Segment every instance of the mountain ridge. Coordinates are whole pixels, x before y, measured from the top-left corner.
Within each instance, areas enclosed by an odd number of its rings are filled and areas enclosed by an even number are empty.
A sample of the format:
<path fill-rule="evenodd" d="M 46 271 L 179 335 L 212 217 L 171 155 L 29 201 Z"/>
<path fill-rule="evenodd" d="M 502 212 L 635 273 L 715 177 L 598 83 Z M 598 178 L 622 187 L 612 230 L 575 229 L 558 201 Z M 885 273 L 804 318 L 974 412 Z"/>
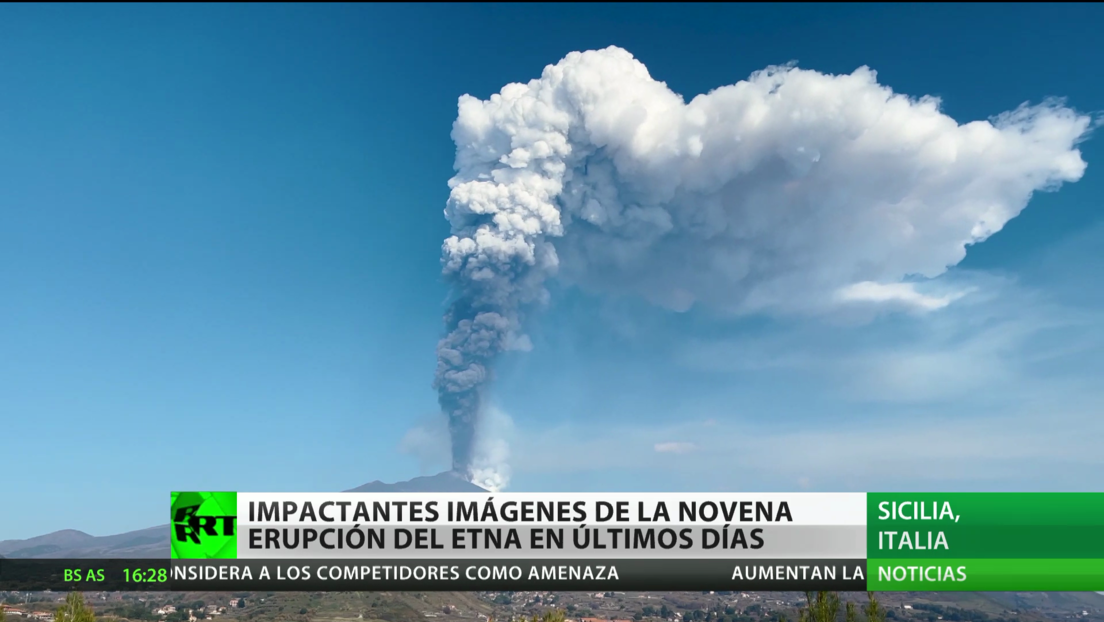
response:
<path fill-rule="evenodd" d="M 94 536 L 78 530 L 65 529 L 26 539 L 0 540 L 0 557 L 12 559 L 77 559 L 106 558 L 147 559 L 166 558 L 170 556 L 169 523 L 158 526 L 106 536 Z M 376 493 L 403 492 L 488 492 L 453 472 L 448 471 L 434 475 L 417 477 L 404 481 L 389 484 L 376 480 L 342 492 Z"/>

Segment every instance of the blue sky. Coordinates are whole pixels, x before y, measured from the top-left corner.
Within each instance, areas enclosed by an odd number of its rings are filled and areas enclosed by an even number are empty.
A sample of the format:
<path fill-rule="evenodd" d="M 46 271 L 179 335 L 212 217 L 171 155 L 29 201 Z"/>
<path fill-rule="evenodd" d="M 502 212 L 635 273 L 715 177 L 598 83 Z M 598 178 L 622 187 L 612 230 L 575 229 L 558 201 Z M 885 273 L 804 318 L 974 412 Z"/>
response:
<path fill-rule="evenodd" d="M 1104 110 L 1098 38 L 1104 10 L 1098 5 L 889 5 L 729 6 L 599 5 L 321 6 L 283 5 L 5 5 L 0 12 L 0 432 L 7 469 L 2 494 L 24 508 L 0 519 L 0 540 L 73 527 L 98 535 L 160 524 L 170 490 L 315 491 L 429 474 L 447 466 L 432 377 L 447 295 L 439 266 L 455 147 L 449 136 L 461 94 L 486 99 L 507 83 L 528 81 L 570 52 L 620 46 L 686 99 L 787 61 L 824 73 L 848 73 L 865 64 L 898 93 L 939 96 L 943 112 L 963 124 L 1055 96 L 1084 114 Z M 939 280 L 977 292 L 933 314 L 882 314 L 865 320 L 764 316 L 734 318 L 705 309 L 679 313 L 552 282 L 552 304 L 527 327 L 535 348 L 505 356 L 493 391 L 495 436 L 508 444 L 513 490 L 1100 490 L 1104 346 L 1104 220 L 1099 138 L 1079 145 L 1088 168 L 1080 181 L 1035 196 L 1026 210 Z"/>

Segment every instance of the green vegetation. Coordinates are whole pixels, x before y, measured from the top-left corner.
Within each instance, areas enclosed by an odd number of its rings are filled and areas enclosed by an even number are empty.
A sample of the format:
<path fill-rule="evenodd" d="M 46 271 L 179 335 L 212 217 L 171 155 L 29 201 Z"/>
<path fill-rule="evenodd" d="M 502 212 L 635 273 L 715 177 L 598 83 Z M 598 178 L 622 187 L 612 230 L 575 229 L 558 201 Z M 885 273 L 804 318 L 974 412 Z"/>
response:
<path fill-rule="evenodd" d="M 807 603 L 806 607 L 799 611 L 799 622 L 836 622 L 840 607 L 840 600 L 838 592 L 819 591 L 821 592 L 806 592 Z"/>
<path fill-rule="evenodd" d="M 325 593 L 283 592 L 266 599 L 264 593 L 241 593 L 232 595 L 239 599 L 249 596 L 244 609 L 231 609 L 221 616 L 208 615 L 202 622 L 477 622 L 492 617 L 497 622 L 553 622 L 563 616 L 570 622 L 582 617 L 596 617 L 605 622 L 615 619 L 642 622 L 863 622 L 1104 622 L 1104 608 L 1100 595 L 1062 595 L 1068 600 L 1056 603 L 1053 595 L 1041 606 L 1024 602 L 1033 595 L 1000 596 L 987 600 L 971 594 L 880 594 L 863 598 L 862 593 L 809 593 L 795 603 L 792 593 L 775 600 L 768 595 L 758 599 L 717 593 L 701 595 L 689 592 L 604 597 L 598 594 L 568 593 L 543 595 L 539 603 L 534 595 L 505 592 L 512 602 L 508 605 L 494 604 L 493 599 L 502 592 L 487 593 L 343 592 Z M 206 603 L 225 605 L 230 594 L 194 593 L 121 594 L 118 601 L 85 595 L 88 608 L 95 608 L 95 622 L 187 622 L 188 610 Z M 33 608 L 37 611 L 54 611 L 66 594 L 44 594 L 52 601 Z M 177 612 L 157 619 L 152 611 L 169 604 L 177 605 Z M 15 622 L 28 619 L 9 615 L 6 622 Z"/>
<path fill-rule="evenodd" d="M 806 592 L 806 607 L 799 611 L 799 622 L 838 622 L 841 609 L 841 600 L 838 592 L 819 591 L 821 592 Z M 885 622 L 886 618 L 885 611 L 876 598 L 873 592 L 868 592 L 868 603 L 862 607 L 867 622 Z M 844 622 L 860 622 L 858 612 L 859 608 L 852 602 L 848 602 L 843 606 Z M 977 622 L 972 620 L 962 622 Z M 748 612 L 752 611 L 750 606 Z"/>
<path fill-rule="evenodd" d="M 78 592 L 71 592 L 66 598 L 65 603 L 58 607 L 55 616 L 55 622 L 94 622 L 94 613 L 92 609 L 86 605 L 82 593 Z"/>
<path fill-rule="evenodd" d="M 868 592 L 868 603 L 864 608 L 864 612 L 866 615 L 868 622 L 885 622 L 886 617 L 886 613 L 877 600 L 873 592 Z"/>
<path fill-rule="evenodd" d="M 116 617 L 131 620 L 157 620 L 158 618 L 146 604 L 135 601 L 126 601 L 120 605 L 112 608 L 107 612 Z"/>
<path fill-rule="evenodd" d="M 566 617 L 564 611 L 556 609 L 558 610 L 549 610 L 540 615 L 536 614 L 533 615 L 528 622 L 565 622 Z"/>

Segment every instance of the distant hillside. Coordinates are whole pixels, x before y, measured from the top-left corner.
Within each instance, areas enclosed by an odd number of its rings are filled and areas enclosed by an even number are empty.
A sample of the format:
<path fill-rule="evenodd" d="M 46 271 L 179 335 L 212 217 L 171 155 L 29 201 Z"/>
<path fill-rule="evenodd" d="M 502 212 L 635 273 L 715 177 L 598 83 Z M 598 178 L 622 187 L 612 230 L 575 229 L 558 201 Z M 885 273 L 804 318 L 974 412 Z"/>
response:
<path fill-rule="evenodd" d="M 55 559 L 112 558 L 165 558 L 170 557 L 169 524 L 110 536 L 96 537 L 77 530 L 64 530 L 23 540 L 10 540 L 0 541 L 0 556 L 10 558 L 51 558 Z M 345 492 L 383 493 L 388 492 L 487 492 L 486 490 L 469 482 L 454 472 L 445 472 L 436 475 L 414 478 L 410 480 L 391 484 L 374 481 Z"/>
<path fill-rule="evenodd" d="M 486 492 L 488 491 L 468 481 L 451 470 L 431 476 L 417 477 L 407 481 L 390 484 L 384 483 L 377 480 L 346 491 L 347 492 L 451 492 Z"/>
<path fill-rule="evenodd" d="M 97 537 L 75 530 L 64 530 L 24 540 L 12 540 L 0 541 L 0 555 L 9 558 L 153 558 L 169 557 L 170 553 L 168 536 L 169 532 L 168 525 L 156 527 L 110 536 Z"/>

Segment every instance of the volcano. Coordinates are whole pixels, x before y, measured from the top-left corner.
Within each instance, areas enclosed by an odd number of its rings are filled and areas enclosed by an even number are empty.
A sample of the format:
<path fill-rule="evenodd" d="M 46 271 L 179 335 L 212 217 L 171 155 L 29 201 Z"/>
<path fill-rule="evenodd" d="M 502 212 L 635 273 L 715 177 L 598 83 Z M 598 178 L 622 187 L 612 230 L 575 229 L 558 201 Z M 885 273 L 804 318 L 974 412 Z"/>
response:
<path fill-rule="evenodd" d="M 485 489 L 470 482 L 462 475 L 455 471 L 446 471 L 435 475 L 418 477 L 406 481 L 389 484 L 377 480 L 357 487 L 344 492 L 426 492 L 433 493 L 456 492 L 489 492 Z"/>

